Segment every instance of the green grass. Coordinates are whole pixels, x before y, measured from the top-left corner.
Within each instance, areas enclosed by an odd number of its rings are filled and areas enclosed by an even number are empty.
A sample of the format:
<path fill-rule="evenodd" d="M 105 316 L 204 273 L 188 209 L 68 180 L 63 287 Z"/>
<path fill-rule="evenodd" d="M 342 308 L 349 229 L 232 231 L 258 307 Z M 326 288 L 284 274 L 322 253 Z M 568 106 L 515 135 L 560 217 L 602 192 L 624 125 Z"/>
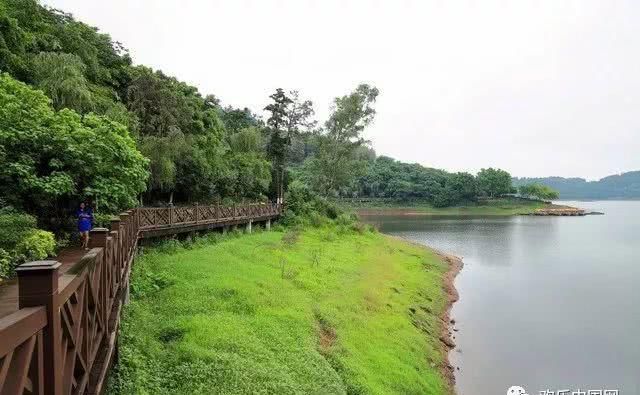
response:
<path fill-rule="evenodd" d="M 441 394 L 450 391 L 438 368 L 445 363 L 439 339 L 442 323 L 439 316 L 446 304 L 441 280 L 447 267 L 437 255 L 424 248 L 366 230 L 358 232 L 344 227 L 330 227 L 285 233 L 276 231 L 226 238 L 216 243 L 201 242 L 191 248 L 152 249 L 136 260 L 132 280 L 132 301 L 125 309 L 120 338 L 120 363 L 111 377 L 110 394 L 236 394 L 240 393 L 307 394 Z"/>
<path fill-rule="evenodd" d="M 387 201 L 377 202 L 374 200 L 368 202 L 339 204 L 344 208 L 346 208 L 360 212 L 368 212 L 372 210 L 386 212 L 406 212 L 424 215 L 467 216 L 504 216 L 521 215 L 533 213 L 537 209 L 550 206 L 550 204 L 536 201 L 529 201 L 520 199 L 500 198 L 457 206 L 439 208 L 422 201 L 401 202 Z"/>

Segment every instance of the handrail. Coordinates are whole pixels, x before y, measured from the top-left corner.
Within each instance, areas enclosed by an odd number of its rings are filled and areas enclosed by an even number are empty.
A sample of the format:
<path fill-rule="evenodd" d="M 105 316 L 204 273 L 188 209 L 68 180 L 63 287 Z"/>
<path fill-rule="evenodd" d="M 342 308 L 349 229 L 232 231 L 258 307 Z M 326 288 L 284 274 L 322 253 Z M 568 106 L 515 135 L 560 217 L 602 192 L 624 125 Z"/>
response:
<path fill-rule="evenodd" d="M 0 394 L 99 394 L 104 392 L 107 374 L 114 355 L 121 308 L 128 298 L 129 276 L 139 238 L 143 232 L 156 229 L 166 232 L 179 232 L 190 226 L 222 226 L 247 222 L 250 231 L 252 221 L 264 221 L 268 224 L 282 213 L 283 204 L 265 203 L 234 206 L 198 205 L 188 207 L 138 208 L 126 211 L 111 220 L 110 229 L 98 228 L 91 231 L 90 242 L 91 250 L 65 272 L 61 273 L 59 261 L 29 262 L 18 267 L 18 310 L 0 319 Z"/>
<path fill-rule="evenodd" d="M 262 217 L 275 216 L 279 215 L 282 210 L 282 204 L 270 203 L 260 203 L 256 204 L 248 204 L 239 206 L 199 205 L 184 207 L 139 208 L 136 211 L 139 218 L 141 230 L 147 230 L 197 224 L 201 225 L 222 222 L 226 220 L 234 219 L 238 220 L 245 219 L 258 219 Z"/>

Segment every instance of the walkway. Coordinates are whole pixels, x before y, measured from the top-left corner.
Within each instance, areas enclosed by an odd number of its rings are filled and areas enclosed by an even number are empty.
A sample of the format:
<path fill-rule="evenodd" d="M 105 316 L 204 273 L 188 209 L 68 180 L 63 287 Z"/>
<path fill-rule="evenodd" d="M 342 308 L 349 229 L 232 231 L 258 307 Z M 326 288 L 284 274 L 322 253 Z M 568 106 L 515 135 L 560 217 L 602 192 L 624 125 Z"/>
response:
<path fill-rule="evenodd" d="M 0 390 L 0 394 L 100 394 L 104 392 L 109 370 L 117 353 L 117 336 L 121 309 L 128 299 L 130 273 L 139 239 L 242 225 L 250 232 L 254 223 L 263 222 L 268 229 L 272 221 L 282 214 L 283 205 L 270 203 L 233 206 L 203 206 L 152 208 L 138 208 L 122 213 L 111 221 L 110 229 L 96 228 L 91 231 L 89 252 L 78 248 L 65 249 L 54 260 L 30 262 L 17 268 L 18 278 L 0 285 Z"/>
<path fill-rule="evenodd" d="M 4 317 L 18 310 L 18 282 L 17 278 L 0 283 L 0 318 Z M 61 277 L 65 273 L 86 254 L 86 251 L 79 247 L 70 247 L 61 251 L 56 257 L 52 259 L 61 263 L 61 266 L 59 272 Z"/>

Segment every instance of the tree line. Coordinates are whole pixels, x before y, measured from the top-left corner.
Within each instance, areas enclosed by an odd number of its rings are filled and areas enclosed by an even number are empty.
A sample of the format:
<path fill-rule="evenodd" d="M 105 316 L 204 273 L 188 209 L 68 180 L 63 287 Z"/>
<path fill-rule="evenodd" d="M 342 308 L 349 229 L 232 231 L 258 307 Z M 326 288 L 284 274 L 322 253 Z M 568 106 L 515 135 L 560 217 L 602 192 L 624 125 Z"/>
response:
<path fill-rule="evenodd" d="M 2 148 L 0 178 L 3 182 L 0 191 L 4 203 L 44 218 L 59 215 L 80 200 L 90 199 L 105 212 L 115 212 L 141 202 L 147 204 L 207 201 L 236 201 L 244 199 L 282 199 L 292 166 L 304 164 L 304 180 L 312 180 L 315 190 L 339 189 L 352 175 L 348 168 L 354 152 L 365 143 L 359 135 L 373 119 L 375 112 L 372 107 L 378 92 L 373 86 L 359 85 L 353 93 L 335 99 L 333 110 L 328 120 L 318 127 L 311 101 L 301 99 L 297 93 L 279 89 L 270 96 L 271 102 L 265 109 L 269 117 L 265 121 L 248 109 L 224 106 L 214 94 L 203 95 L 196 88 L 149 67 L 133 65 L 125 46 L 61 11 L 44 7 L 34 0 L 0 0 L 0 79 L 3 110 L 1 144 Z"/>
<path fill-rule="evenodd" d="M 609 199 L 640 199 L 640 171 L 631 171 L 627 172 L 608 176 L 598 180 L 588 181 L 582 178 L 545 177 L 543 178 L 514 178 L 514 185 L 524 185 L 533 183 L 544 184 L 558 191 L 563 199 L 584 199 L 588 200 Z"/>
<path fill-rule="evenodd" d="M 353 91 L 335 98 L 326 121 L 316 120 L 313 103 L 294 91 L 278 89 L 270 95 L 264 119 L 248 109 L 224 105 L 215 94 L 202 94 L 197 88 L 144 65 L 134 65 L 126 48 L 109 36 L 63 12 L 40 5 L 36 0 L 0 0 L 0 217 L 0 224 L 8 224 L 0 233 L 11 232 L 11 227 L 22 226 L 34 241 L 36 227 L 62 232 L 74 229 L 73 212 L 79 202 L 89 200 L 102 216 L 138 205 L 185 204 L 200 202 L 236 202 L 244 200 L 282 200 L 290 186 L 297 191 L 300 204 L 313 197 L 361 196 L 426 199 L 437 206 L 451 205 L 485 196 L 492 197 L 513 192 L 510 175 L 502 170 L 488 168 L 474 176 L 468 173 L 451 173 L 377 156 L 362 133 L 375 120 L 378 88 L 360 83 Z M 46 246 L 29 249 L 16 242 L 0 245 L 0 265 L 25 250 L 20 259 L 34 259 L 51 250 L 51 238 L 47 235 Z M 313 205 L 330 211 L 322 202 Z"/>

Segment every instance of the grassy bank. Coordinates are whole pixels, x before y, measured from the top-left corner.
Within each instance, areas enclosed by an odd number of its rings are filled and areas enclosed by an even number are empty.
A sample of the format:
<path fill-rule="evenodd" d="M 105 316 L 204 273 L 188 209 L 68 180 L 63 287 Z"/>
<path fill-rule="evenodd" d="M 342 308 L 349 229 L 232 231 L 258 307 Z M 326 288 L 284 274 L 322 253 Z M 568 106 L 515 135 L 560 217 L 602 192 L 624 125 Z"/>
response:
<path fill-rule="evenodd" d="M 132 300 L 125 310 L 120 339 L 120 364 L 112 375 L 110 390 L 111 394 L 262 393 L 304 393 L 439 394 L 448 392 L 448 384 L 439 371 L 445 362 L 439 337 L 443 326 L 439 316 L 447 306 L 442 282 L 448 266 L 435 254 L 423 248 L 367 230 L 333 226 L 297 232 L 264 232 L 212 241 L 202 241 L 188 248 L 166 246 L 148 251 L 136 261 L 132 281 Z"/>
<path fill-rule="evenodd" d="M 375 213 L 429 215 L 473 216 L 502 216 L 523 215 L 532 213 L 536 210 L 542 208 L 553 207 L 553 205 L 542 202 L 519 199 L 503 198 L 471 202 L 463 205 L 448 207 L 434 207 L 426 202 L 418 201 L 378 201 L 374 200 L 358 202 L 344 202 L 340 203 L 341 207 L 363 214 Z"/>

